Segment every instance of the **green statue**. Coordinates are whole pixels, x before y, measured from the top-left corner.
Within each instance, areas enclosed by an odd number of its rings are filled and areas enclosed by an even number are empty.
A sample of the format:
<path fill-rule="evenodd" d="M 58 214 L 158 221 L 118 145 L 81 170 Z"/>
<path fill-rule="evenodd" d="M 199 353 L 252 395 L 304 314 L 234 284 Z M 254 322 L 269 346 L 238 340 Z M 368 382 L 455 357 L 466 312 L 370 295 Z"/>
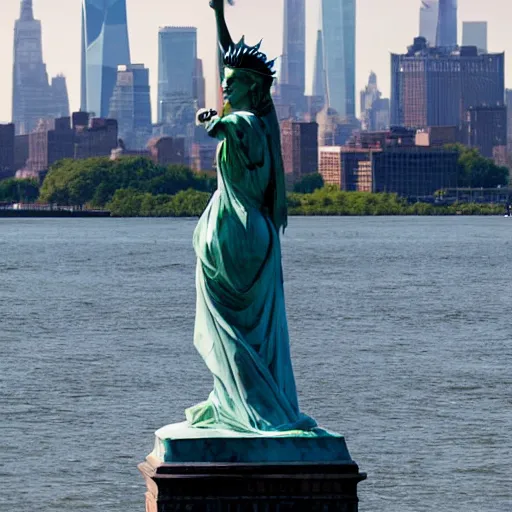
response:
<path fill-rule="evenodd" d="M 307 436 L 316 426 L 316 421 L 300 412 L 291 361 L 284 295 L 279 234 L 287 225 L 286 197 L 278 121 L 270 92 L 274 77 L 273 64 L 260 50 L 260 45 L 247 46 L 242 39 L 237 45 L 232 41 L 224 17 L 224 0 L 211 0 L 210 5 L 215 11 L 223 68 L 221 75 L 225 105 L 222 114 L 205 110 L 198 112 L 197 121 L 204 125 L 210 136 L 219 139 L 217 154 L 218 188 L 197 225 L 194 235 L 194 246 L 198 261 L 196 274 L 197 304 L 194 344 L 214 377 L 214 387 L 208 399 L 186 411 L 187 421 L 191 427 L 231 430 L 241 433 L 260 433 L 300 431 Z"/>

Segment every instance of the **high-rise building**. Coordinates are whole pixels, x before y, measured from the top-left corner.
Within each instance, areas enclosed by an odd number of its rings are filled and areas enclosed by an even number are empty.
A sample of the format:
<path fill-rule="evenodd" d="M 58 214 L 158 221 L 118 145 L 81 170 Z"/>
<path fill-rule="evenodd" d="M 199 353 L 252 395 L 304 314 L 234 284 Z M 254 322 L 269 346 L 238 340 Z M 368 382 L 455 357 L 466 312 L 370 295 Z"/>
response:
<path fill-rule="evenodd" d="M 510 158 L 512 158 L 512 89 L 506 89 L 505 100 L 507 108 L 507 151 Z"/>
<path fill-rule="evenodd" d="M 12 109 L 12 118 L 17 134 L 24 134 L 29 133 L 37 127 L 39 120 L 51 118 L 51 92 L 45 63 L 43 62 L 41 28 L 41 21 L 34 19 L 32 0 L 22 0 L 20 18 L 15 22 L 14 41 L 13 86 Z"/>
<path fill-rule="evenodd" d="M 326 92 L 328 106 L 336 111 L 341 118 L 350 119 L 355 117 L 355 49 L 356 27 L 356 0 L 322 0 L 322 24 L 324 67 L 326 82 Z"/>
<path fill-rule="evenodd" d="M 15 175 L 15 128 L 13 124 L 0 124 L 0 180 Z"/>
<path fill-rule="evenodd" d="M 463 22 L 463 27 L 462 46 L 476 46 L 480 52 L 487 53 L 487 22 Z"/>
<path fill-rule="evenodd" d="M 205 79 L 203 71 L 203 63 L 201 59 L 196 59 L 196 72 L 194 78 L 194 96 L 197 100 L 197 108 L 205 108 L 206 101 L 205 97 L 206 91 Z"/>
<path fill-rule="evenodd" d="M 325 95 L 326 91 L 325 80 L 324 59 L 323 48 L 323 40 L 322 31 L 318 29 L 317 34 L 316 49 L 314 66 L 313 89 L 313 96 L 323 99 L 322 106 L 325 101 Z"/>
<path fill-rule="evenodd" d="M 281 123 L 281 142 L 285 175 L 288 187 L 291 188 L 293 184 L 299 181 L 306 175 L 318 172 L 318 126 L 316 122 L 297 122 L 290 120 L 286 120 Z"/>
<path fill-rule="evenodd" d="M 300 112 L 304 110 L 305 74 L 306 14 L 305 16 L 305 0 L 284 0 L 284 8 L 283 53 L 281 63 L 281 70 L 279 84 L 280 103 L 292 106 L 295 112 Z"/>
<path fill-rule="evenodd" d="M 439 11 L 439 0 L 421 0 L 419 30 L 419 35 L 425 38 L 430 46 L 435 46 Z"/>
<path fill-rule="evenodd" d="M 446 48 L 429 48 L 424 38 L 417 38 L 406 54 L 400 55 L 392 54 L 392 74 L 391 125 L 415 128 L 423 128 L 431 126 L 463 126 L 466 121 L 466 113 L 470 107 L 503 105 L 504 97 L 504 53 L 490 54 L 479 53 L 475 47 L 465 47 L 452 51 Z"/>
<path fill-rule="evenodd" d="M 29 136 L 29 157 L 26 165 L 27 169 L 36 175 L 49 169 L 52 164 L 59 160 L 67 158 L 73 158 L 74 154 L 74 134 L 71 125 L 71 121 L 69 117 L 64 117 L 40 124 L 37 130 L 33 131 Z"/>
<path fill-rule="evenodd" d="M 193 27 L 164 27 L 159 30 L 159 55 L 158 78 L 158 121 L 163 122 L 165 103 L 174 96 L 186 97 L 195 102 L 195 81 L 197 65 L 197 29 Z"/>
<path fill-rule="evenodd" d="M 127 65 L 118 66 L 117 81 L 110 103 L 109 118 L 118 120 L 118 135 L 129 149 L 144 149 L 152 134 L 151 106 L 150 99 L 149 70 L 142 64 Z"/>
<path fill-rule="evenodd" d="M 107 117 L 114 88 L 116 83 L 118 65 L 130 65 L 130 55 L 127 22 L 126 0 L 82 0 L 82 26 L 81 111 L 92 113 L 95 117 Z"/>
<path fill-rule="evenodd" d="M 488 158 L 493 158 L 496 148 L 505 148 L 507 144 L 507 111 L 504 105 L 490 107 L 486 106 L 470 107 L 467 113 L 467 145 L 471 147 L 476 147 L 482 155 Z"/>
<path fill-rule="evenodd" d="M 51 86 L 52 102 L 52 117 L 56 119 L 59 118 L 69 117 L 70 115 L 69 100 L 66 79 L 63 75 L 58 75 L 52 78 Z"/>
<path fill-rule="evenodd" d="M 450 48 L 452 49 L 456 47 L 458 42 L 457 35 L 457 0 L 439 0 L 439 8 L 438 21 L 436 33 L 436 46 Z"/>

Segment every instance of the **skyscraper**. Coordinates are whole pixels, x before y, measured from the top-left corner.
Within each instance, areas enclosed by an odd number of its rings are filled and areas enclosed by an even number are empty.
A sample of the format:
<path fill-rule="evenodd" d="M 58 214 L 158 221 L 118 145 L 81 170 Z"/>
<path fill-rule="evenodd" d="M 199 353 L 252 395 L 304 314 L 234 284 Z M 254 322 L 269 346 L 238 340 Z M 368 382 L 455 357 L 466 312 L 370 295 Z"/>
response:
<path fill-rule="evenodd" d="M 327 102 L 329 107 L 335 110 L 340 117 L 349 119 L 355 117 L 355 56 L 356 4 L 355 0 L 322 0 L 322 23 L 324 66 L 326 81 Z"/>
<path fill-rule="evenodd" d="M 304 109 L 305 74 L 305 49 L 306 29 L 305 0 L 284 0 L 284 8 L 283 51 L 279 84 L 280 102 L 284 104 L 292 105 L 296 111 L 300 111 Z"/>
<path fill-rule="evenodd" d="M 440 47 L 455 48 L 457 45 L 457 0 L 439 0 L 439 8 L 438 21 L 436 35 L 436 46 Z"/>
<path fill-rule="evenodd" d="M 93 113 L 98 117 L 108 117 L 110 100 L 116 83 L 118 65 L 130 65 L 130 55 L 127 23 L 126 0 L 82 0 L 82 67 L 81 90 L 81 110 Z"/>
<path fill-rule="evenodd" d="M 69 117 L 70 115 L 69 100 L 66 79 L 63 75 L 58 75 L 52 78 L 51 86 L 52 102 L 52 117 L 57 118 Z"/>
<path fill-rule="evenodd" d="M 168 101 L 173 102 L 172 96 L 178 96 L 195 101 L 194 95 L 195 91 L 195 79 L 197 72 L 197 29 L 193 27 L 164 27 L 159 30 L 159 54 L 158 77 L 158 121 L 163 122 L 164 104 Z"/>
<path fill-rule="evenodd" d="M 421 0 L 419 30 L 419 35 L 425 38 L 430 46 L 435 46 L 439 11 L 439 0 Z"/>
<path fill-rule="evenodd" d="M 325 96 L 325 76 L 324 63 L 323 44 L 323 40 L 322 31 L 318 29 L 317 34 L 316 51 L 315 55 L 314 70 L 313 93 L 314 96 L 323 97 Z"/>
<path fill-rule="evenodd" d="M 487 22 L 463 22 L 463 27 L 462 46 L 476 46 L 480 52 L 487 52 Z"/>
<path fill-rule="evenodd" d="M 117 82 L 110 103 L 109 118 L 118 120 L 118 135 L 129 149 L 145 149 L 152 133 L 149 75 L 149 70 L 142 64 L 133 64 L 128 66 L 122 65 L 118 67 Z"/>
<path fill-rule="evenodd" d="M 42 55 L 41 24 L 39 20 L 34 20 L 32 0 L 22 0 L 20 18 L 15 22 L 14 41 L 13 86 L 12 111 L 12 118 L 17 134 L 24 134 L 29 133 L 36 128 L 40 119 L 46 119 L 50 117 L 51 94 L 46 67 Z"/>
<path fill-rule="evenodd" d="M 504 105 L 504 53 L 490 54 L 479 53 L 475 47 L 462 47 L 458 50 L 451 51 L 444 48 L 428 48 L 424 38 L 417 38 L 406 54 L 400 55 L 392 54 L 392 92 L 391 121 L 392 125 L 414 128 L 423 128 L 431 126 L 462 126 L 466 121 L 466 113 L 471 107 Z"/>

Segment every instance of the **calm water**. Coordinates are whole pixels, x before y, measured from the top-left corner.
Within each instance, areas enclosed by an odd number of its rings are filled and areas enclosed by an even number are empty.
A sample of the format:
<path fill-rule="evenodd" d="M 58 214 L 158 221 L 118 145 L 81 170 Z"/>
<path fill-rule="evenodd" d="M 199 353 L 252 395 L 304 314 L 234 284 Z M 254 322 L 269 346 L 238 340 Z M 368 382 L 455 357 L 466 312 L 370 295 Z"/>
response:
<path fill-rule="evenodd" d="M 370 478 L 359 486 L 362 511 L 382 512 L 511 512 L 512 500 L 512 220 L 497 218 L 294 218 L 283 240 L 287 300 L 294 361 L 302 408 L 327 427 L 345 433 L 352 455 Z M 190 242 L 195 220 L 1 219 L 0 228 L 0 511 L 143 512 L 145 486 L 136 466 L 152 448 L 154 429 L 183 419 L 183 409 L 206 398 L 211 381 L 192 344 L 194 309 L 194 255 Z"/>

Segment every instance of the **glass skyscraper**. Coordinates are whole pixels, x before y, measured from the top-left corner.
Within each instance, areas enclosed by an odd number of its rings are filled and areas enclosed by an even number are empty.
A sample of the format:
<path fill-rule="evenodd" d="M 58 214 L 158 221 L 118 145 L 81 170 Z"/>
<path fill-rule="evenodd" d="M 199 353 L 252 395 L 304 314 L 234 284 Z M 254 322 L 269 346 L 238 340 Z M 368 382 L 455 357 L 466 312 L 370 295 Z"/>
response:
<path fill-rule="evenodd" d="M 118 134 L 129 149 L 145 149 L 152 132 L 149 75 L 149 70 L 142 64 L 133 64 L 129 66 L 120 65 L 118 69 L 116 85 L 110 103 L 109 118 L 116 119 L 118 123 Z"/>
<path fill-rule="evenodd" d="M 159 53 L 158 76 L 158 121 L 163 122 L 163 105 L 168 101 L 173 102 L 172 96 L 187 98 L 188 96 L 192 101 L 197 99 L 194 97 L 197 88 L 195 82 L 197 66 L 197 29 L 193 27 L 164 27 L 159 30 Z"/>
<path fill-rule="evenodd" d="M 336 111 L 340 118 L 352 119 L 355 115 L 355 46 L 356 24 L 356 0 L 322 0 L 322 27 L 324 63 L 326 82 L 326 89 L 328 106 Z"/>
<path fill-rule="evenodd" d="M 430 46 L 435 46 L 439 12 L 439 0 L 421 0 L 420 14 L 419 33 L 420 36 L 426 39 Z"/>
<path fill-rule="evenodd" d="M 457 0 L 439 0 L 439 11 L 436 38 L 436 46 L 440 47 L 455 48 L 457 45 Z"/>
<path fill-rule="evenodd" d="M 130 65 L 130 55 L 127 23 L 126 0 L 82 0 L 82 68 L 81 91 L 81 110 L 93 113 L 98 117 L 107 117 L 109 112 L 109 105 L 116 82 L 118 65 Z"/>

